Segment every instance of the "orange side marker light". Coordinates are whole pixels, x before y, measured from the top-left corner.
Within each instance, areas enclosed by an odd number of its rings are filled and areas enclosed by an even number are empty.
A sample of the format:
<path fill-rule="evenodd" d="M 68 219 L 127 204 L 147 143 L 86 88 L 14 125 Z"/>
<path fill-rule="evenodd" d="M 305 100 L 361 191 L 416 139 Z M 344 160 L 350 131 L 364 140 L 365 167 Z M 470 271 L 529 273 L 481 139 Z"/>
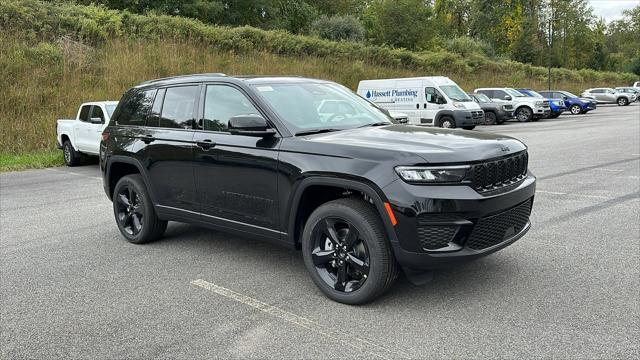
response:
<path fill-rule="evenodd" d="M 394 214 L 392 209 L 389 203 L 385 202 L 384 205 L 391 222 L 393 226 L 396 226 L 397 222 L 397 221 Z"/>

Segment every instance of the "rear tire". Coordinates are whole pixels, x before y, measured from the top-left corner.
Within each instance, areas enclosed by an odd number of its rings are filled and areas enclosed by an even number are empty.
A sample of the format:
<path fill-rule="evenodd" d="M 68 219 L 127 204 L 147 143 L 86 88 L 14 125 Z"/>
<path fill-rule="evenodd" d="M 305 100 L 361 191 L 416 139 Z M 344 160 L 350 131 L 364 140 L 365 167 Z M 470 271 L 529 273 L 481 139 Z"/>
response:
<path fill-rule="evenodd" d="M 344 198 L 325 203 L 316 209 L 310 216 L 305 225 L 302 236 L 302 250 L 305 266 L 316 286 L 329 298 L 335 301 L 347 304 L 362 304 L 372 301 L 389 289 L 398 277 L 399 269 L 390 247 L 382 222 L 374 206 L 360 199 Z"/>
<path fill-rule="evenodd" d="M 517 109 L 515 115 L 516 115 L 516 119 L 520 122 L 529 122 L 533 120 L 533 111 L 529 108 L 525 106 L 524 106 Z"/>
<path fill-rule="evenodd" d="M 112 199 L 115 219 L 120 231 L 127 241 L 136 244 L 143 244 L 157 239 L 163 235 L 167 226 L 167 222 L 158 218 L 156 214 L 148 192 L 141 175 L 137 174 L 123 176 L 118 182 L 115 187 Z"/>
<path fill-rule="evenodd" d="M 629 105 L 629 103 L 628 99 L 624 97 L 621 97 L 617 99 L 617 102 L 618 106 L 625 106 Z"/>
<path fill-rule="evenodd" d="M 451 129 L 456 128 L 456 124 L 454 119 L 448 116 L 444 116 L 440 119 L 439 124 L 439 126 L 442 128 L 449 128 Z"/>
<path fill-rule="evenodd" d="M 65 165 L 69 167 L 73 167 L 79 165 L 81 161 L 81 154 L 74 149 L 70 141 L 66 140 L 63 145 L 63 156 Z"/>

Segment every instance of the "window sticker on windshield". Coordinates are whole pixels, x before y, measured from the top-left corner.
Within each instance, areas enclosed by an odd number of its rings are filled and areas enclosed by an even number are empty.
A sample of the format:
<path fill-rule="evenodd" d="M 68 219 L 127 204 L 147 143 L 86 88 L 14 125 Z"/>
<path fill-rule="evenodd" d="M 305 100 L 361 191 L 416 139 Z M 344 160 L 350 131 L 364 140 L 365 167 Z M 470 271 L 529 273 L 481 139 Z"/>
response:
<path fill-rule="evenodd" d="M 270 86 L 258 86 L 256 87 L 258 91 L 263 92 L 274 91 L 272 87 Z"/>

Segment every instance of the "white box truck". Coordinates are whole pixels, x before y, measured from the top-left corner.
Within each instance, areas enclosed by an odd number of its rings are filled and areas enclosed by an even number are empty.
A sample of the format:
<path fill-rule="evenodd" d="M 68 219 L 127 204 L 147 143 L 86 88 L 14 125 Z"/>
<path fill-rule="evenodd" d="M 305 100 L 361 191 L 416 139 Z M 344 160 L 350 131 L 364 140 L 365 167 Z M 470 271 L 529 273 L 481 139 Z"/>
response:
<path fill-rule="evenodd" d="M 360 81 L 357 92 L 361 96 L 381 107 L 390 111 L 401 112 L 407 114 L 408 122 L 412 124 L 453 128 L 459 127 L 465 129 L 472 130 L 476 125 L 484 122 L 484 113 L 478 104 L 471 99 L 456 83 L 447 77 L 437 76 L 425 77 L 370 80 Z"/>

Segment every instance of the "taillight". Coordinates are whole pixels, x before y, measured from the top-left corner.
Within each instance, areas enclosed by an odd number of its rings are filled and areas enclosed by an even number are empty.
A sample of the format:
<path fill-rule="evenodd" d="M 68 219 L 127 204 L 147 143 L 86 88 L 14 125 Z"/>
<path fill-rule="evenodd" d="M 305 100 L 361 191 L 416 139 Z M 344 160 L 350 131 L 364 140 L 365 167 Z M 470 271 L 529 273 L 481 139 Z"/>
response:
<path fill-rule="evenodd" d="M 106 141 L 105 142 L 109 139 L 109 135 L 110 135 L 108 131 L 106 130 L 104 131 L 103 131 L 101 135 L 102 137 L 102 141 Z"/>

